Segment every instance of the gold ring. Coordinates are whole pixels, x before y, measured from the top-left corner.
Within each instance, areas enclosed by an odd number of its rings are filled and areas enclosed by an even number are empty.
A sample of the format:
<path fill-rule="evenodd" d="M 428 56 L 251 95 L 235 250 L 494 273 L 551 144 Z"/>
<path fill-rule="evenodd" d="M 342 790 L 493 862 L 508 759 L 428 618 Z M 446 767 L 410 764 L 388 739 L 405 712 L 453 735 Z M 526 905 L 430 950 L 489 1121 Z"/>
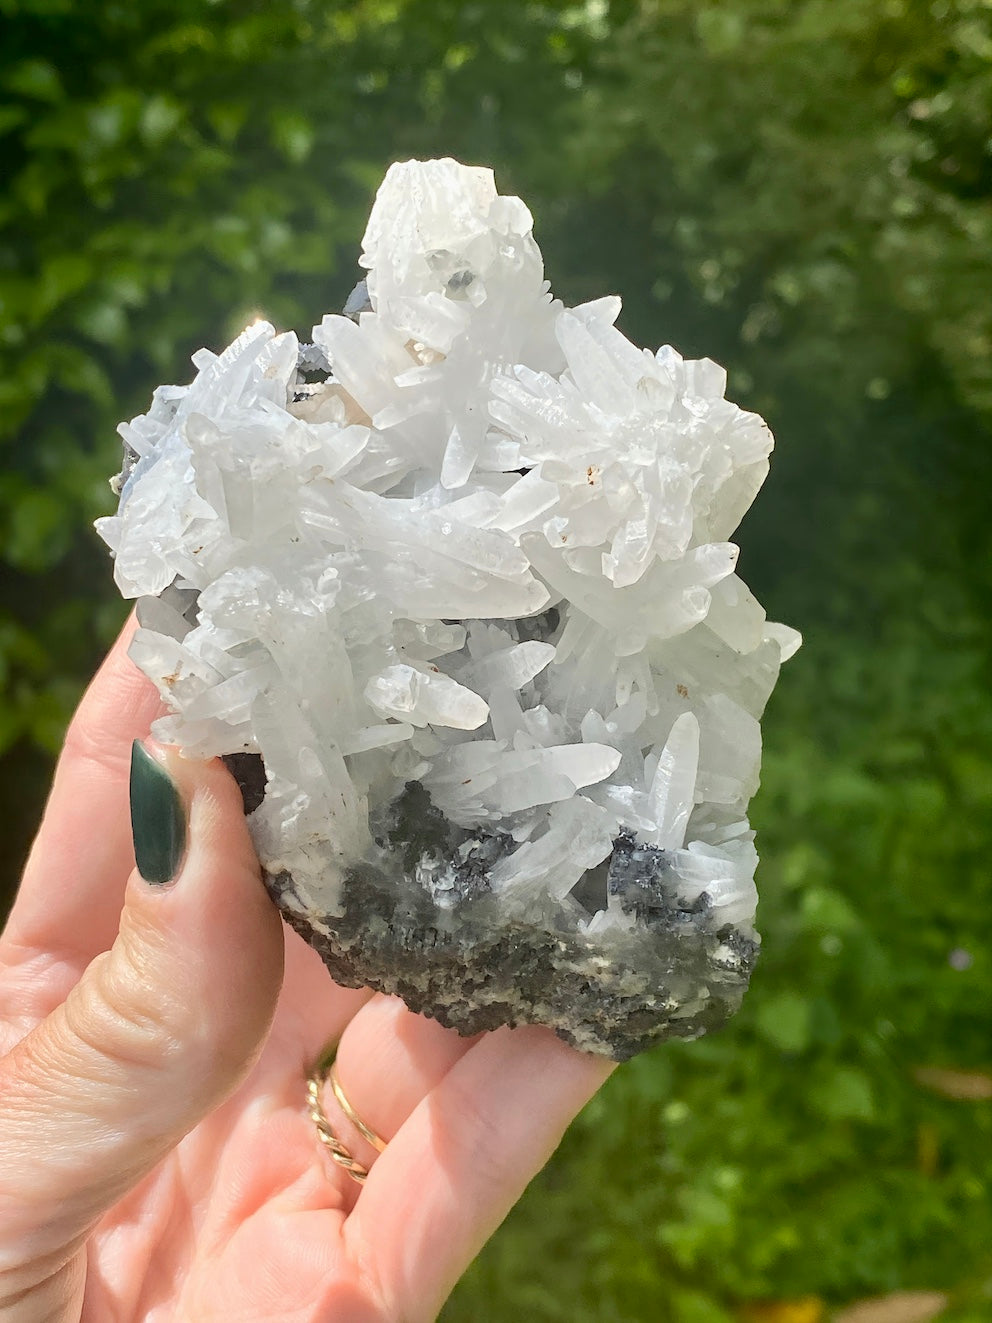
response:
<path fill-rule="evenodd" d="M 307 1095 L 309 1115 L 315 1126 L 320 1141 L 328 1150 L 332 1158 L 359 1184 L 363 1184 L 368 1176 L 368 1169 L 360 1164 L 335 1134 L 329 1123 L 321 1102 L 321 1089 L 325 1081 L 329 1079 L 335 1096 L 343 1112 L 363 1137 L 380 1153 L 384 1150 L 387 1142 L 363 1122 L 344 1093 L 335 1069 L 336 1044 L 324 1052 L 315 1065 L 307 1080 Z"/>
<path fill-rule="evenodd" d="M 336 1063 L 332 1060 L 328 1078 L 335 1096 L 342 1110 L 346 1116 L 367 1142 L 379 1152 L 384 1151 L 388 1142 L 383 1139 L 361 1119 L 345 1095 L 336 1071 Z"/>

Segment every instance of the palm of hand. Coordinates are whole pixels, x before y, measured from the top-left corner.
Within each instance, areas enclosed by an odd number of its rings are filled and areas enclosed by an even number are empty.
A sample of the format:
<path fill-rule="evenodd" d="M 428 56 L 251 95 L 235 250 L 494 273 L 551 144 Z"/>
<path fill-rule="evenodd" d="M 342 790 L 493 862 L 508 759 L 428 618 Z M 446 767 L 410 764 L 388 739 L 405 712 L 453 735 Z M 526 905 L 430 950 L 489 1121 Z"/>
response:
<path fill-rule="evenodd" d="M 409 1011 L 396 999 L 334 986 L 316 955 L 280 925 L 254 880 L 253 898 L 213 909 L 224 935 L 203 931 L 203 914 L 183 920 L 202 949 L 190 979 L 214 987 L 216 995 L 178 1017 L 188 1027 L 165 1055 L 131 1079 L 134 1062 L 111 1060 L 118 1111 L 101 1115 L 102 1093 L 73 1099 L 73 1070 L 39 1069 L 29 1044 L 61 1015 L 57 1044 L 77 995 L 120 932 L 136 927 L 121 899 L 135 887 L 136 907 L 150 906 L 134 876 L 127 819 L 127 759 L 131 739 L 144 734 L 158 710 L 157 696 L 125 659 L 126 635 L 106 661 L 75 718 L 43 825 L 0 949 L 0 1030 L 11 1053 L 0 1064 L 11 1107 L 0 1111 L 0 1157 L 9 1155 L 7 1188 L 0 1188 L 0 1230 L 14 1249 L 0 1260 L 0 1317 L 6 1317 L 5 1279 L 47 1282 L 60 1309 L 8 1315 L 15 1319 L 80 1317 L 85 1321 L 220 1320 L 362 1323 L 433 1319 L 454 1282 L 552 1151 L 575 1112 L 609 1073 L 610 1063 L 579 1055 L 542 1029 L 501 1030 L 468 1041 Z M 330 1042 L 338 1043 L 338 1074 L 354 1109 L 389 1144 L 380 1156 L 361 1138 L 325 1088 L 323 1104 L 335 1132 L 371 1174 L 361 1187 L 321 1149 L 305 1103 L 305 1078 Z M 268 946 L 257 983 L 277 988 L 283 944 L 285 971 L 269 1033 L 269 992 L 254 990 L 239 946 Z M 181 1106 L 227 1052 L 230 1082 L 191 1116 Z M 138 1015 L 155 1015 L 156 997 L 181 1005 L 184 990 L 144 987 Z M 255 1001 L 256 1030 L 239 1031 L 239 996 Z M 49 1160 L 54 1152 L 66 1170 L 64 1195 Z M 190 1050 L 187 1041 L 203 1021 L 203 1041 Z M 58 1247 L 61 1222 L 76 1229 Z M 246 1079 L 243 1067 L 262 1048 Z M 184 941 L 179 924 L 167 940 Z M 49 1086 L 31 1086 L 32 1072 Z"/>
<path fill-rule="evenodd" d="M 317 1006 L 325 1029 L 344 1024 L 366 997 L 332 987 L 321 964 L 293 937 L 288 937 L 289 974 L 266 1048 L 248 1080 L 228 1102 L 199 1125 L 155 1172 L 103 1219 L 90 1244 L 85 1318 L 226 1320 L 231 1319 L 380 1319 L 394 1316 L 369 1268 L 373 1258 L 402 1254 L 402 1217 L 396 1217 L 404 1200 L 404 1188 L 385 1193 L 387 1216 L 380 1238 L 356 1214 L 357 1199 L 366 1193 L 322 1153 L 303 1104 L 305 1072 L 319 1050 L 314 1022 Z M 379 997 L 352 1022 L 350 1036 L 390 1031 L 390 1022 L 413 1019 L 396 1004 Z M 392 1154 L 387 1151 L 375 1182 L 388 1184 Z M 348 1135 L 357 1155 L 361 1142 Z M 368 1081 L 356 1076 L 355 1090 Z"/>
<path fill-rule="evenodd" d="M 315 956 L 291 934 L 287 939 L 287 980 L 266 1049 L 248 1080 L 231 1099 L 186 1137 L 172 1156 L 104 1219 L 90 1244 L 85 1319 L 294 1320 L 344 1320 L 348 1323 L 433 1318 L 453 1283 L 555 1143 L 565 1118 L 553 1107 L 549 1126 L 535 1128 L 525 1081 L 534 1089 L 537 1059 L 574 1057 L 542 1031 L 502 1032 L 471 1043 L 411 1013 L 394 999 L 336 988 Z M 359 1112 L 392 1138 L 378 1158 L 335 1109 L 329 1087 L 323 1101 L 335 1130 L 359 1160 L 373 1163 L 369 1180 L 362 1188 L 322 1152 L 304 1105 L 304 1075 L 324 1044 L 345 1026 L 338 1058 L 341 1074 Z M 473 1077 L 490 1080 L 489 1097 L 470 1097 Z M 475 1071 L 451 1069 L 476 1051 Z"/>
<path fill-rule="evenodd" d="M 103 1218 L 89 1244 L 84 1319 L 146 1320 L 156 1318 L 202 1320 L 353 1319 L 357 1322 L 391 1317 L 367 1268 L 368 1255 L 348 1226 L 360 1188 L 322 1153 L 304 1106 L 304 1077 L 315 1055 L 314 1007 L 325 1025 L 344 1021 L 365 998 L 333 987 L 322 967 L 294 936 L 287 939 L 288 977 L 268 1042 L 249 1078 L 230 1099 L 192 1131 L 153 1173 Z"/>

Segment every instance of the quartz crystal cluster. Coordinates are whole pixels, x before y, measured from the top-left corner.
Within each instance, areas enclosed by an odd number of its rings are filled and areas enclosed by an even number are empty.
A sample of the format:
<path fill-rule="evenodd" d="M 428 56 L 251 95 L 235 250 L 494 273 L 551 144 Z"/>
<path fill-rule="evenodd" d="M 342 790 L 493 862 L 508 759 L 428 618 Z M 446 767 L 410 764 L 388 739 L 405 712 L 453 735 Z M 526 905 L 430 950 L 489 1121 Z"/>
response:
<path fill-rule="evenodd" d="M 224 755 L 241 782 L 252 831 L 273 897 L 342 983 L 374 985 L 467 1034 L 506 1023 L 542 1022 L 582 1049 L 623 1058 L 668 1036 L 693 1037 L 720 1024 L 739 1006 L 756 953 L 755 851 L 746 809 L 758 783 L 761 710 L 799 635 L 771 622 L 735 571 L 738 552 L 730 538 L 765 477 L 773 438 L 763 420 L 725 400 L 725 374 L 714 362 L 636 348 L 615 326 L 621 300 L 609 296 L 570 309 L 551 296 L 526 205 L 497 193 L 491 170 L 440 160 L 392 165 L 378 193 L 363 242 L 361 281 L 341 315 L 326 315 L 308 344 L 257 321 L 220 355 L 201 349 L 191 385 L 156 390 L 149 412 L 120 427 L 126 448 L 118 514 L 100 521 L 122 594 L 139 600 L 132 656 L 168 704 L 154 734 L 198 757 Z"/>

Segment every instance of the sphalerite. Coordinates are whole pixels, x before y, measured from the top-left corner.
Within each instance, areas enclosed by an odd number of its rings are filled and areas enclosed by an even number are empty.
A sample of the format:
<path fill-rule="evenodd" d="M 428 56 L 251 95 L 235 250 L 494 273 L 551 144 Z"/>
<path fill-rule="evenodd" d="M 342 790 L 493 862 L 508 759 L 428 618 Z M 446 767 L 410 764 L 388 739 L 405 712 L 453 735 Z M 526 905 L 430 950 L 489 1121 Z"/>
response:
<path fill-rule="evenodd" d="M 268 885 L 288 921 L 320 952 L 338 982 L 377 987 L 466 1034 L 508 1023 L 543 1022 L 581 1049 L 624 1058 L 668 1036 L 692 1038 L 722 1023 L 739 1005 L 757 952 L 755 853 L 746 807 L 758 784 L 761 710 L 799 635 L 766 615 L 739 577 L 731 536 L 766 475 L 773 437 L 761 419 L 724 400 L 725 374 L 714 362 L 638 349 L 614 327 L 621 301 L 611 296 L 568 309 L 551 296 L 526 205 L 496 192 L 492 171 L 442 160 L 392 165 L 372 209 L 360 263 L 368 271 L 341 315 L 326 315 L 308 344 L 257 321 L 220 355 L 201 349 L 191 385 L 157 389 L 149 412 L 120 427 L 126 448 L 118 514 L 99 521 L 123 595 L 139 599 L 132 655 L 170 707 L 154 734 L 196 756 L 224 755 L 239 779 Z"/>

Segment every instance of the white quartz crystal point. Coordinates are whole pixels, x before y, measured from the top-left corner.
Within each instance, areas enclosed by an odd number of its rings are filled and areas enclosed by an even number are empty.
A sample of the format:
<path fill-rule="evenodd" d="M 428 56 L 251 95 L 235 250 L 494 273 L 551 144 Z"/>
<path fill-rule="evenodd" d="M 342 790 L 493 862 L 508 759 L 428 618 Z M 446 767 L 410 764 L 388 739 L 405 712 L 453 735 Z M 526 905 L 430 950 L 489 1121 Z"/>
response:
<path fill-rule="evenodd" d="M 645 833 L 646 839 L 666 850 L 680 849 L 684 843 L 689 817 L 693 807 L 699 757 L 699 723 L 693 712 L 686 712 L 676 720 L 666 743 L 660 754 L 648 794 L 650 814 L 656 824 L 653 830 Z"/>
<path fill-rule="evenodd" d="M 373 310 L 422 345 L 446 353 L 469 320 L 472 310 L 487 299 L 490 281 L 516 276 L 520 268 L 530 266 L 532 276 L 541 279 L 543 268 L 538 248 L 530 236 L 534 219 L 519 198 L 498 196 L 492 169 L 469 166 L 449 159 L 393 163 L 379 189 L 364 237 L 361 264 L 370 270 L 366 285 Z"/>
<path fill-rule="evenodd" d="M 255 529 L 239 524 L 232 469 L 246 470 L 249 489 L 263 474 L 250 474 L 251 454 L 261 440 L 269 458 L 267 474 L 285 491 L 299 486 L 291 449 L 272 444 L 294 421 L 285 411 L 288 393 L 296 373 L 300 345 L 292 332 L 277 335 L 268 321 L 253 322 L 220 356 L 204 348 L 192 357 L 198 373 L 190 385 L 156 390 L 149 412 L 121 425 L 120 434 L 137 459 L 121 489 L 118 513 L 97 521 L 97 530 L 115 551 L 115 580 L 125 598 L 159 594 L 177 578 L 196 588 L 206 588 L 234 559 L 233 541 Z"/>
<path fill-rule="evenodd" d="M 314 338 L 334 365 L 335 378 L 382 435 L 389 436 L 404 472 L 431 470 L 443 491 L 458 491 L 470 483 L 478 464 L 490 471 L 519 466 L 518 441 L 494 433 L 487 405 L 490 379 L 509 364 L 521 364 L 536 370 L 559 372 L 563 362 L 554 327 L 561 305 L 551 299 L 541 255 L 531 233 L 532 217 L 520 199 L 498 196 L 491 170 L 446 161 L 410 161 L 392 166 L 376 198 L 365 239 L 362 261 L 369 269 L 367 288 L 372 311 L 360 314 L 359 325 L 341 315 L 328 315 L 314 330 Z"/>
<path fill-rule="evenodd" d="M 612 747 L 588 742 L 544 747 L 507 748 L 504 741 L 480 740 L 456 745 L 440 756 L 424 779 L 434 801 L 453 822 L 468 827 L 506 815 L 571 799 L 579 789 L 601 782 L 617 769 L 622 755 Z"/>
<path fill-rule="evenodd" d="M 489 714 L 489 706 L 479 695 L 443 674 L 417 670 L 410 665 L 400 664 L 388 667 L 368 682 L 364 691 L 367 701 L 378 715 L 407 722 L 418 727 L 434 724 L 462 730 L 475 730 L 484 724 Z"/>
<path fill-rule="evenodd" d="M 566 370 L 557 377 L 518 366 L 494 378 L 491 414 L 509 432 L 526 436 L 525 456 L 541 479 L 553 481 L 557 488 L 540 507 L 540 531 L 565 568 L 619 589 L 639 583 L 657 561 L 681 563 L 693 547 L 724 542 L 735 527 L 766 473 L 773 439 L 763 420 L 724 400 L 726 373 L 710 360 L 687 362 L 668 346 L 653 355 L 636 347 L 607 320 L 578 310 L 564 310 L 556 321 L 556 334 L 566 357 Z"/>

